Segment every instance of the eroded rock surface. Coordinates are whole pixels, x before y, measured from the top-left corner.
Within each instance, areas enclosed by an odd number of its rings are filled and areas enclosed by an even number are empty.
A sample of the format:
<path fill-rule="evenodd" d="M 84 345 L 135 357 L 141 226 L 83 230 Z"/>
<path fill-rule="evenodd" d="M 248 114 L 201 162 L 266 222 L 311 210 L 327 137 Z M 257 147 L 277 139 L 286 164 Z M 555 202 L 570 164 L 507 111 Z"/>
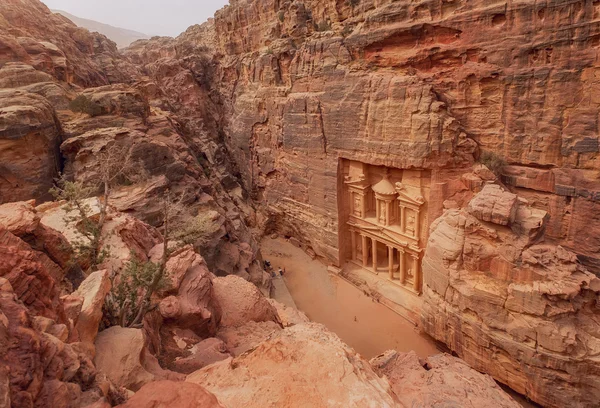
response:
<path fill-rule="evenodd" d="M 451 401 L 454 406 L 478 408 L 479 407 L 519 408 L 521 406 L 516 402 L 499 387 L 490 376 L 479 373 L 471 368 L 461 360 L 445 354 L 432 356 L 421 362 L 415 352 L 403 353 L 389 351 L 371 360 L 371 364 L 376 372 L 389 380 L 395 393 L 402 404 L 408 407 L 444 407 Z"/>
<path fill-rule="evenodd" d="M 595 356 L 598 352 L 599 332 L 593 328 L 598 318 L 597 300 L 600 293 L 600 279 L 577 262 L 576 255 L 563 247 L 541 242 L 547 219 L 546 213 L 531 209 L 525 202 L 519 202 L 514 222 L 509 226 L 502 225 L 510 219 L 504 193 L 497 186 L 495 190 L 501 192 L 484 197 L 485 189 L 470 202 L 468 210 L 451 209 L 433 223 L 423 264 L 424 280 L 424 304 L 422 322 L 424 329 L 437 339 L 444 342 L 472 367 L 486 373 L 545 406 L 563 406 L 573 401 L 582 406 L 594 406 L 600 397 L 600 367 Z M 501 208 L 504 216 L 493 217 L 492 213 Z M 482 207 L 484 211 L 472 211 Z"/>
<path fill-rule="evenodd" d="M 259 345 L 249 353 L 211 365 L 188 376 L 186 381 L 200 385 L 215 395 L 225 407 L 282 407 L 305 406 L 372 407 L 395 407 L 398 403 L 387 380 L 379 378 L 365 360 L 345 345 L 334 335 L 318 324 L 302 324 L 280 331 L 278 335 Z"/>

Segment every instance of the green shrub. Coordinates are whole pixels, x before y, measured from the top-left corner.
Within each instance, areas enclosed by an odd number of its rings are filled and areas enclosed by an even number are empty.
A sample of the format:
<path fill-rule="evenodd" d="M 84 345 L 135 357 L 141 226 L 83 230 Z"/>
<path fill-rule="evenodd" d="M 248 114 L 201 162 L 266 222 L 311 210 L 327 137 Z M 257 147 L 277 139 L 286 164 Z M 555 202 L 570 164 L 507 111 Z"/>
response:
<path fill-rule="evenodd" d="M 332 27 L 331 28 L 331 24 L 327 21 L 324 20 L 319 23 L 315 25 L 315 30 L 319 32 L 321 32 L 330 31 Z"/>
<path fill-rule="evenodd" d="M 347 3 L 349 5 L 353 8 L 359 5 L 360 4 L 360 0 L 348 0 Z"/>
<path fill-rule="evenodd" d="M 212 211 L 202 213 L 188 221 L 173 233 L 173 239 L 184 243 L 193 245 L 200 240 L 205 238 L 217 231 L 220 227 L 219 223 L 215 221 L 215 216 L 219 215 Z"/>
<path fill-rule="evenodd" d="M 98 116 L 102 114 L 102 108 L 88 97 L 84 95 L 80 95 L 70 102 L 69 109 L 74 112 L 85 113 L 93 117 Z"/>
<path fill-rule="evenodd" d="M 283 22 L 285 18 L 285 12 L 283 11 L 279 11 L 278 16 L 280 22 Z"/>
<path fill-rule="evenodd" d="M 492 152 L 485 151 L 480 154 L 479 162 L 484 165 L 490 170 L 498 177 L 500 177 L 503 169 L 507 164 L 504 158 Z"/>
<path fill-rule="evenodd" d="M 159 263 L 147 262 L 140 261 L 133 252 L 130 260 L 118 278 L 118 283 L 114 285 L 106 300 L 104 309 L 105 327 L 119 325 L 125 327 L 132 327 L 140 325 L 142 317 L 147 311 L 148 305 L 144 305 L 147 295 L 164 288 L 170 284 L 170 280 Z"/>

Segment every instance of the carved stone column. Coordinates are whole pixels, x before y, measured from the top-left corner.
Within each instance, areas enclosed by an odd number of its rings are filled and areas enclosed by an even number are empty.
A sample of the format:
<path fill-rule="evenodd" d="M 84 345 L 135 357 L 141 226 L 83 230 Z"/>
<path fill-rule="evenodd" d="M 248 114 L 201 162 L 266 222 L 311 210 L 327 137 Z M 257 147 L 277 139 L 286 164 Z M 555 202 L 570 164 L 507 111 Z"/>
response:
<path fill-rule="evenodd" d="M 401 209 L 400 213 L 401 229 L 402 234 L 406 232 L 406 207 L 403 206 L 399 208 Z"/>
<path fill-rule="evenodd" d="M 386 221 L 385 225 L 388 226 L 390 225 L 391 221 L 391 204 L 393 204 L 389 201 L 387 201 L 386 204 Z"/>
<path fill-rule="evenodd" d="M 413 262 L 413 269 L 414 273 L 413 280 L 413 288 L 416 292 L 420 292 L 420 277 L 421 273 L 420 268 L 419 255 L 417 254 L 411 254 Z"/>
<path fill-rule="evenodd" d="M 389 276 L 392 281 L 394 278 L 394 247 L 390 246 L 388 246 L 388 258 Z"/>
<path fill-rule="evenodd" d="M 361 234 L 362 242 L 362 257 L 363 267 L 367 268 L 368 258 L 367 242 L 367 238 L 365 235 Z"/>
<path fill-rule="evenodd" d="M 352 230 L 350 232 L 351 236 L 352 254 L 352 259 L 353 261 L 357 260 L 357 249 L 356 244 L 357 246 L 356 239 L 356 231 Z"/>
<path fill-rule="evenodd" d="M 405 256 L 405 252 L 403 248 L 399 248 L 400 264 L 400 282 L 403 286 L 404 285 L 406 281 L 406 267 Z"/>
<path fill-rule="evenodd" d="M 373 269 L 377 274 L 377 261 L 378 263 L 377 254 L 377 250 L 378 244 L 377 240 L 373 239 L 372 240 L 372 250 L 373 256 L 372 254 L 373 262 Z"/>
<path fill-rule="evenodd" d="M 414 224 L 415 232 L 415 238 L 418 242 L 420 239 L 420 213 L 419 211 L 415 211 L 415 226 Z"/>
<path fill-rule="evenodd" d="M 376 223 L 379 223 L 380 219 L 381 211 L 380 201 L 378 200 L 376 200 Z"/>

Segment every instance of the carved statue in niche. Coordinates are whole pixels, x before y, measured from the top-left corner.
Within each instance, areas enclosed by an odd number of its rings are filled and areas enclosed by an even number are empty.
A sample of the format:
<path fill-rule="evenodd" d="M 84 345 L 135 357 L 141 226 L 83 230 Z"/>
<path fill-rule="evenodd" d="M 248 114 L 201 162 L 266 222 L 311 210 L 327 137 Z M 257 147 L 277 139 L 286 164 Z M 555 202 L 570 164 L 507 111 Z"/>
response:
<path fill-rule="evenodd" d="M 408 214 L 406 228 L 407 231 L 414 235 L 415 231 L 415 225 L 416 219 L 415 214 L 413 211 L 409 211 Z"/>
<path fill-rule="evenodd" d="M 354 198 L 353 207 L 353 214 L 360 217 L 361 215 L 361 197 L 357 194 L 353 194 Z"/>
<path fill-rule="evenodd" d="M 378 221 L 381 224 L 385 224 L 386 222 L 387 217 L 386 208 L 386 204 L 387 203 L 379 201 L 380 209 L 380 217 Z"/>

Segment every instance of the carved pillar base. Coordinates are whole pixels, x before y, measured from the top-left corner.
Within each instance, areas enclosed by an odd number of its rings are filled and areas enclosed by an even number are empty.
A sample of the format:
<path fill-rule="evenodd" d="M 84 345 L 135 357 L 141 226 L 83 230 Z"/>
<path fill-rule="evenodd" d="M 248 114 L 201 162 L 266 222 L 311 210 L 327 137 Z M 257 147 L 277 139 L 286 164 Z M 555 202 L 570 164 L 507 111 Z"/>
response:
<path fill-rule="evenodd" d="M 406 266 L 405 253 L 403 249 L 400 249 L 400 282 L 403 286 L 406 282 Z"/>
<path fill-rule="evenodd" d="M 378 266 L 377 252 L 378 246 L 378 242 L 374 239 L 372 239 L 372 250 L 373 256 L 372 254 L 373 262 L 373 269 L 377 274 Z"/>
<path fill-rule="evenodd" d="M 361 234 L 362 242 L 362 258 L 363 267 L 367 268 L 368 258 L 367 242 L 367 238 L 366 236 Z"/>
<path fill-rule="evenodd" d="M 392 246 L 388 246 L 388 263 L 389 273 L 389 277 L 392 281 L 394 278 L 394 249 Z"/>

